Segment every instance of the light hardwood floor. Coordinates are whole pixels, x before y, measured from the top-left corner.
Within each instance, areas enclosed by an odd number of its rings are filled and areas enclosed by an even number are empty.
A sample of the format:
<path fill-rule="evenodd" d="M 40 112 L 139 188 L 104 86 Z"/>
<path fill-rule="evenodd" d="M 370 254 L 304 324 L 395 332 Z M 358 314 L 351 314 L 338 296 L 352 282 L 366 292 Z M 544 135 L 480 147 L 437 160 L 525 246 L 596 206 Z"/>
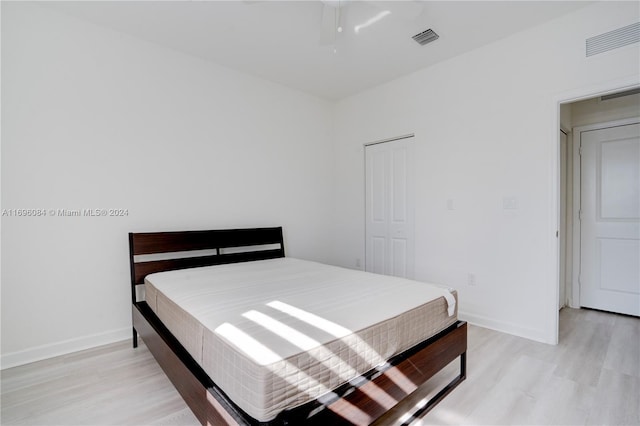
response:
<path fill-rule="evenodd" d="M 479 327 L 469 326 L 468 375 L 466 380 L 422 419 L 413 421 L 415 425 L 440 424 L 525 424 L 546 425 L 571 424 L 640 425 L 640 319 L 588 310 L 562 309 L 560 344 L 555 346 L 546 345 Z M 195 425 L 199 424 L 143 344 L 133 351 L 128 341 L 1 371 L 1 424 L 58 425 Z M 440 384 L 449 380 L 457 367 L 457 363 L 446 369 L 416 392 L 415 396 L 387 414 L 377 425 L 397 424 Z"/>

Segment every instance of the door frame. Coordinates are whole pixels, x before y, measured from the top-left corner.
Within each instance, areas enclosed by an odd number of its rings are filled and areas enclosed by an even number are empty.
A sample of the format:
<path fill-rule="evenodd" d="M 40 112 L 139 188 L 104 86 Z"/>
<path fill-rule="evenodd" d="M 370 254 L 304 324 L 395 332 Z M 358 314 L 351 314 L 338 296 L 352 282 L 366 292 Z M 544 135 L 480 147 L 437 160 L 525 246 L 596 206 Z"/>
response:
<path fill-rule="evenodd" d="M 568 267 L 568 255 L 572 254 L 569 240 L 572 234 L 568 230 L 570 222 L 568 215 L 571 210 L 568 202 L 569 194 L 573 192 L 568 188 L 573 188 L 572 181 L 573 174 L 569 174 L 569 170 L 563 170 L 563 166 L 566 166 L 572 157 L 571 146 L 571 131 L 560 126 L 560 160 L 564 159 L 560 165 L 560 195 L 564 195 L 560 201 L 560 207 L 559 240 L 559 256 L 560 260 L 559 271 L 559 297 L 558 310 L 567 306 L 570 293 L 569 286 L 570 277 L 569 271 L 573 269 Z M 563 134 L 565 142 L 563 148 L 562 139 Z"/>
<path fill-rule="evenodd" d="M 581 203 L 581 156 L 580 152 L 581 142 L 581 133 L 589 131 L 640 123 L 640 116 L 631 118 L 602 122 L 573 128 L 573 200 L 574 204 L 573 215 L 573 263 L 572 267 L 573 271 L 571 284 L 572 292 L 569 306 L 572 308 L 581 308 L 580 300 L 580 296 L 581 240 L 581 221 L 580 217 Z"/>
<path fill-rule="evenodd" d="M 561 126 L 560 113 L 561 104 L 566 104 L 601 96 L 638 88 L 640 87 L 640 77 L 635 73 L 621 78 L 556 93 L 551 95 L 550 111 L 552 112 L 551 125 L 547 130 L 549 137 L 551 154 L 549 167 L 550 173 L 549 179 L 550 201 L 548 238 L 549 256 L 549 272 L 548 285 L 543 286 L 546 296 L 545 310 L 544 341 L 554 345 L 558 345 L 559 331 L 559 288 L 560 278 L 559 274 L 560 252 L 560 247 L 558 235 L 560 220 L 560 139 L 558 130 Z"/>

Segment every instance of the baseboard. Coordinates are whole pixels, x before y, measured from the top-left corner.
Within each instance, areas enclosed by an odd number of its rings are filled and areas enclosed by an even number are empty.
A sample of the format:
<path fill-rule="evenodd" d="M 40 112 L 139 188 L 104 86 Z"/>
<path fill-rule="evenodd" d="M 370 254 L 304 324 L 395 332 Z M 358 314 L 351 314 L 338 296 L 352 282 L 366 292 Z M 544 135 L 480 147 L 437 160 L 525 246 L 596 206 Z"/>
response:
<path fill-rule="evenodd" d="M 0 369 L 6 369 L 71 353 L 125 340 L 131 338 L 132 329 L 129 327 L 119 329 L 72 339 L 64 341 L 35 347 L 20 351 L 4 354 L 0 358 Z"/>
<path fill-rule="evenodd" d="M 480 315 L 460 311 L 458 314 L 459 319 L 466 321 L 472 325 L 490 329 L 543 343 L 549 343 L 545 338 L 544 330 L 527 327 L 517 324 L 501 321 Z"/>

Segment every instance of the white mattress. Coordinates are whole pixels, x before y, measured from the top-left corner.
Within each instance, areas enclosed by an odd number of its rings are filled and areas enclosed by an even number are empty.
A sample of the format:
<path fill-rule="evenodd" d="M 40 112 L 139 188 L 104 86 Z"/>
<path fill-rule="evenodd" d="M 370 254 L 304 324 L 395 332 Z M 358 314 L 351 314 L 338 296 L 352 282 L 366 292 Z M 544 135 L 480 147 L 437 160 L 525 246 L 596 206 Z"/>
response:
<path fill-rule="evenodd" d="M 151 274 L 145 280 L 147 303 L 219 387 L 243 410 L 260 421 L 272 420 L 282 409 L 291 408 L 317 398 L 442 330 L 456 321 L 456 294 L 449 289 L 414 281 L 346 269 L 290 258 L 268 260 L 189 269 Z"/>

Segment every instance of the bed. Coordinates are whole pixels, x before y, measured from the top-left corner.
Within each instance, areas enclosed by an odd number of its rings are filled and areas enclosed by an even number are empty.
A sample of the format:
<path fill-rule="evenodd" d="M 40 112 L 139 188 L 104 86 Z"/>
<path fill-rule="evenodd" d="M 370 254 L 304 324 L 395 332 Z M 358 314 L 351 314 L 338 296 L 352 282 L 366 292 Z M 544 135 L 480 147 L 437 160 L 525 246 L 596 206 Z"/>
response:
<path fill-rule="evenodd" d="M 386 277 L 285 257 L 282 228 L 253 228 L 249 229 L 145 233 L 129 233 L 134 348 L 141 338 L 200 422 L 205 425 L 370 424 L 383 415 L 444 367 L 459 358 L 459 373 L 412 417 L 420 417 L 454 389 L 466 376 L 466 323 L 456 320 L 456 293 L 448 290 L 394 277 Z"/>

